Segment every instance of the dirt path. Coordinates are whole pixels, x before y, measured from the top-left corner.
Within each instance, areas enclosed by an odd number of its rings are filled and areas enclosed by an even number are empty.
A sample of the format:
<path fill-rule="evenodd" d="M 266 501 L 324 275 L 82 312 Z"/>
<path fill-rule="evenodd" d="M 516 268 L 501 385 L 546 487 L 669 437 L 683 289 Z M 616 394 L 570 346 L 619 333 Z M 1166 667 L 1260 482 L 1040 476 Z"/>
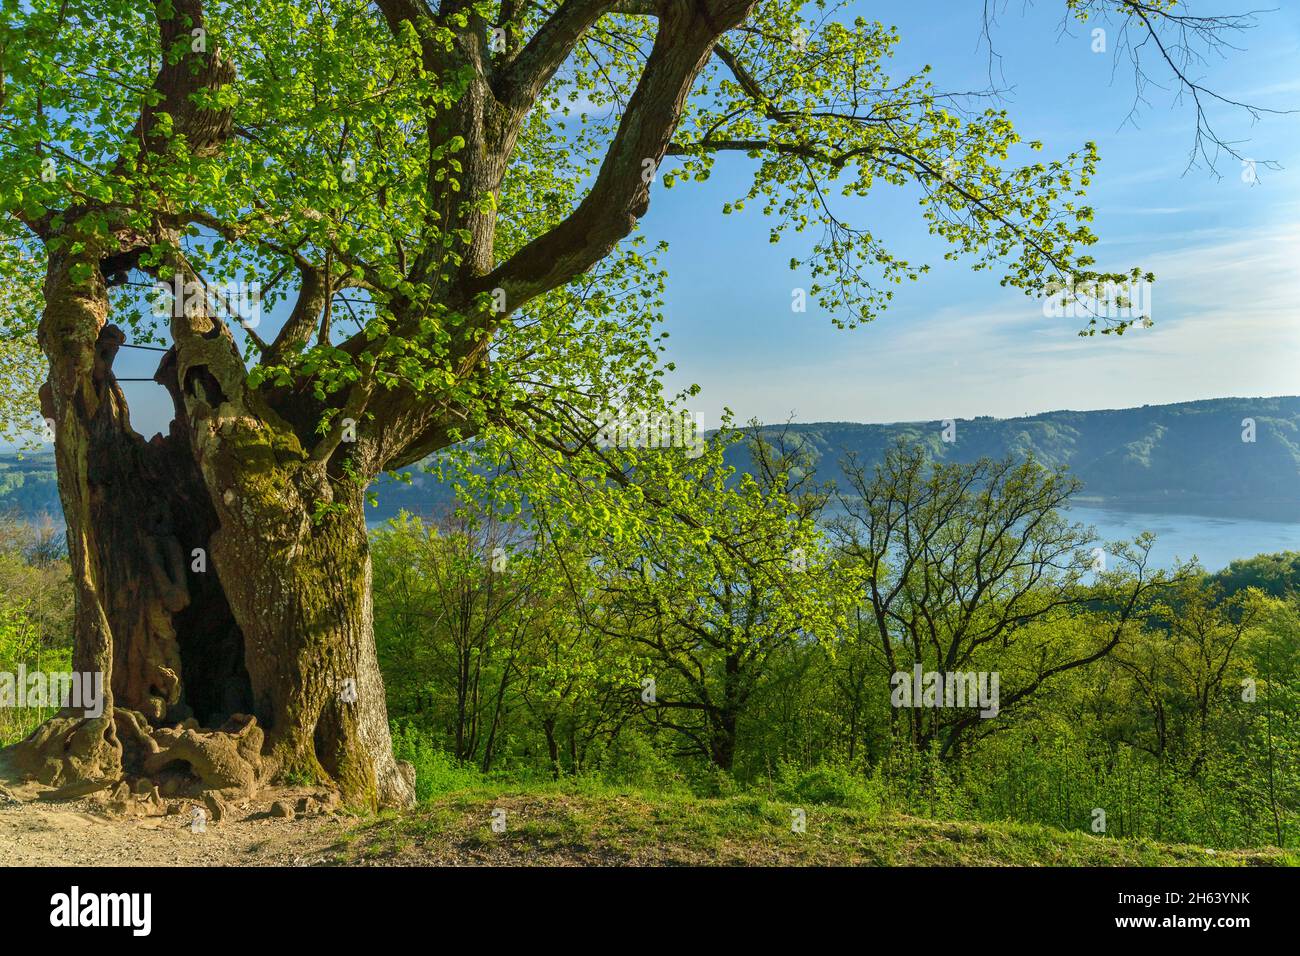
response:
<path fill-rule="evenodd" d="M 218 823 L 207 822 L 205 832 L 193 833 L 186 810 L 166 816 L 110 816 L 91 800 L 57 802 L 7 798 L 0 791 L 0 866 L 173 866 L 328 865 L 336 860 L 340 837 L 352 821 L 348 816 L 330 814 L 286 819 L 269 815 L 273 800 L 292 800 L 298 795 L 291 791 L 260 794 L 257 799 L 229 804 L 230 818 Z"/>

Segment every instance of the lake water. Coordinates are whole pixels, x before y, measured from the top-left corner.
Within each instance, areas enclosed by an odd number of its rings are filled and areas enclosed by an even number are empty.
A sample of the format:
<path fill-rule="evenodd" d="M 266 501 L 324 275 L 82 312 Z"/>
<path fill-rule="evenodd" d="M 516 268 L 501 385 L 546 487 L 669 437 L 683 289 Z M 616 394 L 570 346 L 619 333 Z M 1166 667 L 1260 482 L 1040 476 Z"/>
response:
<path fill-rule="evenodd" d="M 1300 550 L 1300 523 L 1263 521 L 1232 517 L 1130 511 L 1099 507 L 1076 506 L 1067 510 L 1071 520 L 1094 527 L 1099 541 L 1130 540 L 1145 530 L 1157 535 L 1151 555 L 1152 568 L 1171 568 L 1178 559 L 1187 560 L 1195 556 L 1208 571 L 1218 571 L 1234 560 L 1252 557 L 1258 554 Z M 382 527 L 385 520 L 376 518 L 368 522 L 372 528 Z"/>
<path fill-rule="evenodd" d="M 1068 510 L 1073 521 L 1094 526 L 1101 540 L 1130 539 L 1143 531 L 1150 531 L 1157 536 L 1151 555 L 1155 567 L 1168 568 L 1178 559 L 1190 559 L 1194 554 L 1207 570 L 1216 571 L 1226 566 L 1233 560 L 1265 553 L 1300 550 L 1300 524 L 1188 515 L 1121 511 L 1102 508 L 1075 507 Z"/>

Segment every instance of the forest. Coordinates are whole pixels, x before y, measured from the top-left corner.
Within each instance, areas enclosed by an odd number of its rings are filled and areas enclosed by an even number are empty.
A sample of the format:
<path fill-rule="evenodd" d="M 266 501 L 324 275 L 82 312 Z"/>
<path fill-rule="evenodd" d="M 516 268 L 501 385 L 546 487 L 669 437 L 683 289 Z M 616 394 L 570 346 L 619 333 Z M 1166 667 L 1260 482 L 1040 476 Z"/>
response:
<path fill-rule="evenodd" d="M 1092 532 L 1062 515 L 1080 482 L 1033 460 L 934 461 L 921 446 L 898 442 L 875 467 L 843 460 L 846 488 L 812 482 L 796 435 L 740 428 L 721 434 L 682 472 L 649 456 L 637 472 L 636 491 L 651 499 L 679 481 L 692 487 L 687 513 L 605 535 L 536 499 L 514 516 L 489 507 L 490 484 L 456 510 L 420 516 L 403 513 L 372 532 L 375 632 L 397 757 L 414 763 L 420 800 L 471 787 L 566 782 L 708 798 L 753 792 L 792 802 L 946 819 L 1027 822 L 1119 838 L 1139 837 L 1225 849 L 1298 845 L 1300 825 L 1300 554 L 1260 555 L 1210 575 L 1194 564 L 1154 570 L 1147 559 L 1151 538 L 1107 543 L 1099 560 Z M 26 663 L 66 668 L 71 650 L 67 557 L 52 532 L 11 520 L 4 525 L 0 622 L 0 672 Z M 933 698 L 899 708 L 890 678 L 914 670 L 997 674 L 997 713 Z M 3 710 L 2 744 L 17 741 L 54 710 Z M 736 475 L 723 453 L 741 444 L 756 473 Z M 230 715 L 200 714 L 217 726 Z"/>

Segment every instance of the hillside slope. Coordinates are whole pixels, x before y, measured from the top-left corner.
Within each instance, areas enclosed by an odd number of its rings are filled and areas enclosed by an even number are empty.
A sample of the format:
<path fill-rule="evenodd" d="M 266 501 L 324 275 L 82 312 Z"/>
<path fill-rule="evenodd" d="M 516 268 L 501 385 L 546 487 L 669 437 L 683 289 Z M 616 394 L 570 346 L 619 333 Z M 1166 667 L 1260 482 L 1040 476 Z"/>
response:
<path fill-rule="evenodd" d="M 871 466 L 898 440 L 921 443 L 935 459 L 968 462 L 983 457 L 1024 456 L 1030 454 L 1048 466 L 1067 466 L 1085 484 L 1079 501 L 1130 509 L 1291 521 L 1300 520 L 1300 396 L 1262 398 L 1232 398 L 1114 410 L 1051 412 L 1015 419 L 980 418 L 956 421 L 956 442 L 943 442 L 940 421 L 876 425 L 829 423 L 785 426 L 787 434 L 806 444 L 817 458 L 819 479 L 845 484 L 839 463 L 848 453 Z M 1254 421 L 1255 442 L 1242 441 L 1244 420 Z M 733 463 L 744 470 L 749 463 L 743 451 Z"/>
<path fill-rule="evenodd" d="M 11 866 L 494 866 L 739 866 L 1274 866 L 1300 863 L 1296 856 L 1273 848 L 1218 852 L 1199 847 L 1099 837 L 1032 825 L 933 820 L 825 806 L 808 806 L 806 832 L 791 832 L 789 805 L 746 796 L 711 800 L 624 792 L 587 793 L 510 789 L 464 791 L 439 796 L 410 811 L 366 818 L 340 814 L 279 819 L 268 812 L 272 800 L 286 795 L 277 791 L 229 804 L 230 818 L 193 834 L 188 813 L 165 816 L 107 816 L 91 802 L 16 801 L 0 795 L 0 867 Z M 491 831 L 492 811 L 505 810 L 506 832 Z"/>
<path fill-rule="evenodd" d="M 597 794 L 508 790 L 500 792 L 463 792 L 436 797 L 409 814 L 388 814 L 352 829 L 332 855 L 336 862 L 384 865 L 545 865 L 982 866 L 1187 866 L 1290 865 L 1299 861 L 1280 850 L 1214 851 L 1199 847 L 1100 837 L 1034 825 L 932 820 L 822 805 L 807 806 L 805 832 L 792 832 L 791 805 L 750 796 L 710 799 L 610 792 Z M 505 832 L 492 832 L 492 812 L 504 810 Z"/>

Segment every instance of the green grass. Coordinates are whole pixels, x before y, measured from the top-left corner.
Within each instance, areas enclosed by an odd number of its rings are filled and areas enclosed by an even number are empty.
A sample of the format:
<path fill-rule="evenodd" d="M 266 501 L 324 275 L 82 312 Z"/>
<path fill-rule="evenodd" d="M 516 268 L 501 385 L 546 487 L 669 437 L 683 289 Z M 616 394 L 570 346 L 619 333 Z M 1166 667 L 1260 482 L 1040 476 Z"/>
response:
<path fill-rule="evenodd" d="M 519 787 L 485 785 L 432 797 L 409 813 L 387 813 L 359 823 L 337 849 L 336 862 L 387 865 L 650 865 L 1091 866 L 1298 865 L 1300 857 L 1274 849 L 1222 851 L 1143 840 L 1121 840 L 1027 824 L 938 821 L 853 807 L 806 804 L 806 833 L 793 833 L 791 812 L 798 804 L 751 794 L 709 799 L 680 794 L 661 794 L 589 783 Z M 496 808 L 506 811 L 506 832 L 491 831 L 492 813 Z"/>

